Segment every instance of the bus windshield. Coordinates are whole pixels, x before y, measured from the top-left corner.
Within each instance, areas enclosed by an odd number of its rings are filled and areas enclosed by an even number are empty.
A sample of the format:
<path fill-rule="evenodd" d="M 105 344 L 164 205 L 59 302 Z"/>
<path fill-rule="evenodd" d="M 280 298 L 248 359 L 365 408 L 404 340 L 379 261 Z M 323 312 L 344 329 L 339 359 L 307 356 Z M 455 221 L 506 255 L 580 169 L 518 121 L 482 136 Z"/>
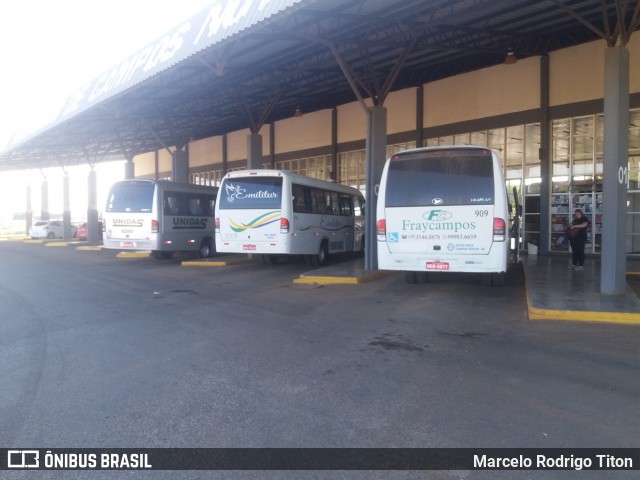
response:
<path fill-rule="evenodd" d="M 246 178 L 229 178 L 224 181 L 220 198 L 219 209 L 280 209 L 281 205 L 282 187 L 282 177 L 248 177 Z"/>
<path fill-rule="evenodd" d="M 395 154 L 389 164 L 386 195 L 386 207 L 398 207 L 434 205 L 472 205 L 493 204 L 494 186 L 492 155 L 489 150 L 469 149 L 462 148 L 458 150 L 437 150 L 429 152 L 413 152 L 409 154 Z"/>
<path fill-rule="evenodd" d="M 155 185 L 150 182 L 124 182 L 114 184 L 110 190 L 107 202 L 106 212 L 123 213 L 121 212 L 134 213 L 146 213 L 152 211 L 153 203 L 153 198 Z"/>

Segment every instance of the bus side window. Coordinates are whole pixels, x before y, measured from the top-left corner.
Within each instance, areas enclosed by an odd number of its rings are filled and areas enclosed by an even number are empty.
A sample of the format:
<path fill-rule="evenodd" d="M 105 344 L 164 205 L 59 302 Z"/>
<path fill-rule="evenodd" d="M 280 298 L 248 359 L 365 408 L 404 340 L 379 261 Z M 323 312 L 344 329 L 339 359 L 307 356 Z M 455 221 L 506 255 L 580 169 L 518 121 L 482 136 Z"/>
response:
<path fill-rule="evenodd" d="M 203 206 L 202 208 L 203 203 L 203 199 L 199 197 L 191 197 L 189 200 L 189 214 L 194 216 L 198 216 L 203 215 L 204 211 Z"/>
<path fill-rule="evenodd" d="M 350 216 L 352 213 L 351 196 L 347 194 L 340 194 L 340 215 L 346 216 Z"/>
<path fill-rule="evenodd" d="M 354 213 L 356 217 L 364 217 L 365 213 L 365 203 L 364 198 L 360 197 L 355 197 Z"/>
<path fill-rule="evenodd" d="M 165 193 L 164 203 L 165 213 L 167 215 L 178 215 L 179 211 L 178 206 L 178 200 L 175 196 Z"/>
<path fill-rule="evenodd" d="M 340 206 L 339 195 L 337 192 L 331 192 L 330 195 L 331 202 L 330 206 L 331 212 L 335 215 L 339 215 L 341 214 L 340 210 Z"/>
<path fill-rule="evenodd" d="M 293 206 L 294 212 L 299 213 L 309 213 L 310 211 L 309 206 L 307 202 L 307 195 L 305 195 L 305 187 L 298 185 L 293 185 Z"/>
<path fill-rule="evenodd" d="M 327 207 L 327 199 L 323 190 L 318 189 L 314 189 L 315 205 L 315 213 L 321 214 L 325 214 L 330 213 Z M 330 201 L 330 196 L 329 199 Z"/>

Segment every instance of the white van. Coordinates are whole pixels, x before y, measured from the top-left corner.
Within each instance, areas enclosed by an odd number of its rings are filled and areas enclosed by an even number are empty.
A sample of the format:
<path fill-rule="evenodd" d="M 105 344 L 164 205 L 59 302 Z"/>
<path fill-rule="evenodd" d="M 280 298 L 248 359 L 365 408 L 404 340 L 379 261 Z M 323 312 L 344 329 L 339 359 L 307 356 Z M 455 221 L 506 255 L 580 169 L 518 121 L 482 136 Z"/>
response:
<path fill-rule="evenodd" d="M 503 285 L 507 269 L 509 250 L 508 227 L 508 202 L 500 160 L 489 148 L 477 146 L 441 146 L 408 150 L 395 154 L 387 160 L 382 175 L 377 206 L 378 265 L 380 269 L 405 271 L 406 282 L 426 281 L 428 272 L 455 272 L 480 273 L 484 284 Z"/>
<path fill-rule="evenodd" d="M 109 192 L 103 222 L 103 248 L 125 250 L 150 250 L 156 259 L 170 259 L 175 251 L 191 251 L 203 258 L 210 257 L 215 251 L 214 234 L 214 206 L 218 188 L 160 180 L 125 180 L 114 183 Z"/>
<path fill-rule="evenodd" d="M 340 252 L 356 252 L 364 250 L 364 197 L 357 189 L 280 170 L 238 170 L 226 174 L 219 190 L 215 210 L 216 248 L 218 252 L 261 254 L 263 262 L 267 264 L 276 263 L 281 255 L 303 255 L 306 264 L 315 266 L 324 264 L 329 254 Z"/>

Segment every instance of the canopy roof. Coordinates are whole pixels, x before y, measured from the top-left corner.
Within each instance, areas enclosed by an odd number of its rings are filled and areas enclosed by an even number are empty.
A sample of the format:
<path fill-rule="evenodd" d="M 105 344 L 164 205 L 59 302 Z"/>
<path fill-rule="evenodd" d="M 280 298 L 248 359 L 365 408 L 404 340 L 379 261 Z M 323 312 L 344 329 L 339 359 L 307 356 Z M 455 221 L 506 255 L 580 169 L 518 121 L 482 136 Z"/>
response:
<path fill-rule="evenodd" d="M 104 74 L 71 97 L 58 117 L 40 130 L 15 140 L 0 156 L 0 169 L 8 170 L 88 163 L 109 159 L 131 158 L 138 154 L 246 128 L 257 132 L 262 125 L 292 116 L 297 107 L 305 113 L 356 101 L 355 86 L 360 96 L 382 104 L 388 92 L 414 86 L 504 62 L 506 54 L 511 51 L 520 59 L 603 38 L 609 46 L 626 42 L 639 23 L 640 3 L 631 0 L 224 0 L 178 25 L 174 30 Z"/>

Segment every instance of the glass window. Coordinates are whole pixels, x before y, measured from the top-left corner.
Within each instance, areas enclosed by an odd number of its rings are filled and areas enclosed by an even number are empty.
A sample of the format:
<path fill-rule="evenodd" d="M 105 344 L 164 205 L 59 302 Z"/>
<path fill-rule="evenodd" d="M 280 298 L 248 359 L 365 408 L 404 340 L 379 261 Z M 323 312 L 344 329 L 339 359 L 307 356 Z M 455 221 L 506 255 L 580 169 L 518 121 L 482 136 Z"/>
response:
<path fill-rule="evenodd" d="M 281 205 L 282 183 L 282 177 L 240 177 L 238 178 L 229 178 L 225 180 L 222 187 L 223 191 L 220 197 L 220 209 L 280 209 Z"/>
<path fill-rule="evenodd" d="M 152 211 L 155 184 L 148 181 L 128 181 L 114 184 L 111 189 L 108 198 L 106 212 L 124 212 L 139 213 Z"/>
<path fill-rule="evenodd" d="M 539 152 L 541 144 L 540 131 L 540 126 L 539 122 L 534 124 L 529 124 L 525 125 L 525 145 L 524 160 L 526 164 L 540 164 Z"/>
<path fill-rule="evenodd" d="M 472 132 L 470 135 L 470 145 L 488 146 L 487 137 L 487 132 L 485 131 L 480 131 L 478 132 Z"/>
<path fill-rule="evenodd" d="M 441 199 L 440 205 L 463 205 L 492 204 L 494 191 L 492 155 L 463 148 L 452 152 L 438 151 L 395 155 L 389 167 L 386 190 L 386 207 L 433 205 L 433 199 Z"/>
<path fill-rule="evenodd" d="M 506 139 L 505 160 L 506 166 L 522 165 L 524 150 L 524 126 L 518 126 L 508 127 L 506 130 Z"/>
<path fill-rule="evenodd" d="M 346 216 L 350 216 L 352 213 L 352 198 L 350 195 L 346 194 L 340 194 L 340 215 Z"/>

